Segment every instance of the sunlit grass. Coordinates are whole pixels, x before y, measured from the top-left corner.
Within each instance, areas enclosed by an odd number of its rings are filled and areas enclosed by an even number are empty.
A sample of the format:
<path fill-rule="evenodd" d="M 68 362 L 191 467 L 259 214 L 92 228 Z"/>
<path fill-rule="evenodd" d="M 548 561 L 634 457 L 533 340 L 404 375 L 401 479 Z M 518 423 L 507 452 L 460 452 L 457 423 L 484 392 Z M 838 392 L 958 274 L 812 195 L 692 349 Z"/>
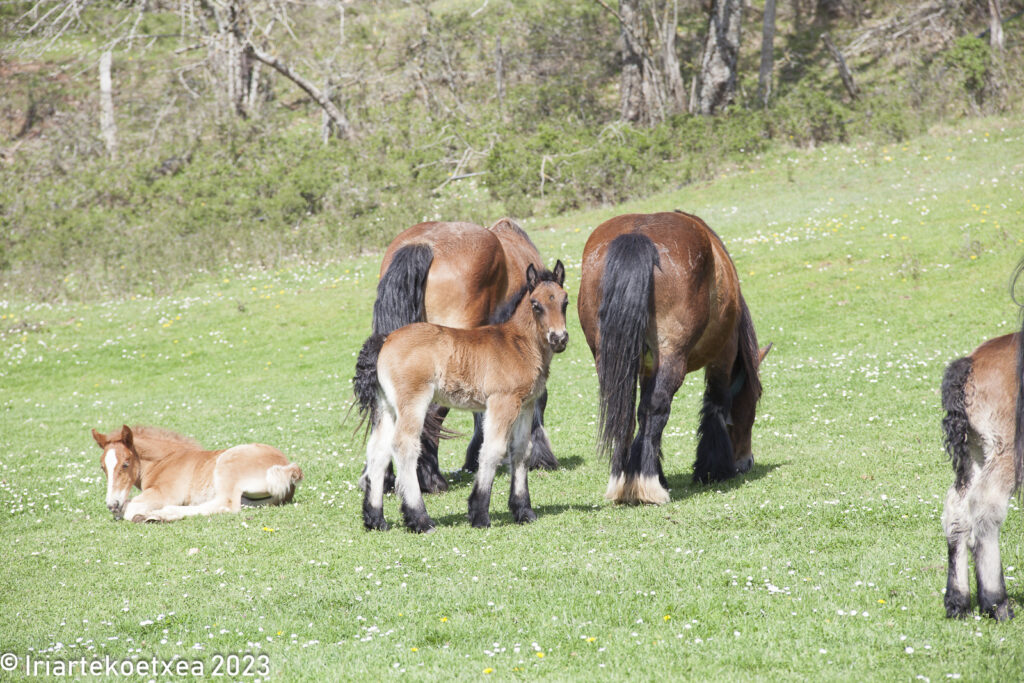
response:
<path fill-rule="evenodd" d="M 0 596 L 0 650 L 50 659 L 104 656 L 211 658 L 214 653 L 266 652 L 277 681 L 404 672 L 418 677 L 585 678 L 1015 679 L 1024 668 L 1021 622 L 944 619 L 945 545 L 939 522 L 943 494 L 953 478 L 940 443 L 938 385 L 946 363 L 986 338 L 1016 330 L 1017 314 L 1007 291 L 1008 278 L 1023 249 L 1024 171 L 1019 158 L 1024 127 L 995 120 L 971 123 L 899 145 L 866 144 L 766 155 L 708 183 L 624 205 L 525 223 L 548 261 L 564 260 L 570 296 L 576 297 L 583 241 L 598 222 L 617 213 L 681 208 L 700 215 L 723 236 L 736 262 L 760 339 L 776 344 L 763 369 L 764 395 L 753 440 L 758 463 L 747 477 L 708 488 L 689 484 L 701 378 L 690 376 L 677 397 L 664 445 L 673 501 L 664 507 L 614 507 L 602 499 L 608 464 L 595 457 L 596 385 L 591 357 L 572 312 L 569 349 L 552 366 L 548 423 L 562 470 L 529 477 L 537 523 L 516 527 L 504 507 L 506 474 L 497 479 L 491 530 L 472 530 L 465 519 L 469 477 L 452 474 L 452 491 L 426 500 L 438 532 L 423 538 L 399 529 L 369 535 L 361 527 L 358 478 L 364 453 L 352 418 L 345 425 L 355 354 L 368 331 L 378 256 L 267 272 L 240 266 L 172 295 L 73 305 L 0 302 Z M 103 506 L 104 480 L 89 428 L 111 429 L 123 422 L 157 424 L 189 434 L 211 447 L 258 440 L 280 447 L 306 471 L 294 505 L 160 526 L 114 524 Z M 1002 535 L 1009 595 L 1020 604 L 1021 520 L 1015 501 Z M 462 463 L 465 437 L 444 444 L 442 467 L 452 471 Z M 398 502 L 388 497 L 384 514 L 398 522 Z M 470 422 L 462 415 L 452 424 L 468 435 Z"/>

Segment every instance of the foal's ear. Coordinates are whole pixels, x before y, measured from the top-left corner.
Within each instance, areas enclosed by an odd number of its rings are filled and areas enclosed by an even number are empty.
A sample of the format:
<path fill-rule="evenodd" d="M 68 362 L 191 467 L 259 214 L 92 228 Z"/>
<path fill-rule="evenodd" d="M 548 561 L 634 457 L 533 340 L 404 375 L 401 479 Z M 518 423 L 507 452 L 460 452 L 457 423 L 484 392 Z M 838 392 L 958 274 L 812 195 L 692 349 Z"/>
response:
<path fill-rule="evenodd" d="M 534 265 L 531 262 L 526 269 L 526 282 L 528 289 L 532 291 L 538 285 L 538 278 L 537 271 Z"/>
<path fill-rule="evenodd" d="M 108 442 L 106 436 L 100 433 L 95 429 L 90 430 L 94 439 L 100 448 L 105 448 Z"/>
<path fill-rule="evenodd" d="M 563 263 L 559 260 L 557 260 L 553 271 L 553 274 L 558 285 L 563 287 L 565 276 L 565 271 Z"/>
<path fill-rule="evenodd" d="M 760 349 L 758 355 L 758 368 L 772 348 L 774 343 L 769 343 L 768 345 Z"/>
<path fill-rule="evenodd" d="M 127 425 L 123 425 L 121 431 L 121 440 L 126 446 L 130 448 L 132 446 L 133 436 L 131 429 Z"/>

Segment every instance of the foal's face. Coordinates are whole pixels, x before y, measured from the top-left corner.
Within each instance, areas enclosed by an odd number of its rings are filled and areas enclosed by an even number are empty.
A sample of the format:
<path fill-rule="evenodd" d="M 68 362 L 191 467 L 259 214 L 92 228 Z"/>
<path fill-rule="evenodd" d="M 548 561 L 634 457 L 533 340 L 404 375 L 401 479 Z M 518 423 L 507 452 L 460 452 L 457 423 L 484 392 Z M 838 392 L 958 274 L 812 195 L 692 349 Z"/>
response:
<path fill-rule="evenodd" d="M 529 295 L 533 314 L 539 328 L 544 334 L 553 351 L 559 353 L 565 350 L 568 340 L 565 315 L 569 298 L 562 286 L 564 282 L 564 267 L 559 259 L 553 271 L 555 281 L 548 280 L 536 282 L 536 273 L 531 265 L 527 270 L 527 282 L 534 286 Z"/>
<path fill-rule="evenodd" d="M 132 488 L 139 479 L 141 463 L 133 444 L 132 431 L 124 425 L 121 430 L 105 435 L 92 429 L 93 437 L 102 450 L 100 465 L 106 476 L 107 482 L 106 504 L 116 520 L 122 519 L 125 506 Z"/>

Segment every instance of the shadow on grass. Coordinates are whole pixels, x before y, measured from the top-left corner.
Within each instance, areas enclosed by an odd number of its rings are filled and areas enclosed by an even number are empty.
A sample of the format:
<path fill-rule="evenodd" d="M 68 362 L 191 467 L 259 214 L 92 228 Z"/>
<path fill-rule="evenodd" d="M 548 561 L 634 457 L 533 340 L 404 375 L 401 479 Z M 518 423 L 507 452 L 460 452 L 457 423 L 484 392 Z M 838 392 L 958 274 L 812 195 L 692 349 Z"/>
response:
<path fill-rule="evenodd" d="M 452 471 L 447 471 L 443 473 L 449 485 L 449 491 L 471 487 L 476 473 L 462 469 Z M 530 471 L 530 476 L 536 476 L 540 473 L 547 473 L 556 474 L 560 471 L 570 471 L 578 469 L 585 462 L 581 456 L 570 456 L 559 460 L 559 467 L 555 470 L 534 469 Z M 505 461 L 497 470 L 495 482 L 508 477 L 508 465 Z"/>
<path fill-rule="evenodd" d="M 747 473 L 735 476 L 727 480 L 702 484 L 693 482 L 692 470 L 677 473 L 666 476 L 671 493 L 671 500 L 676 501 L 711 491 L 727 491 L 737 488 L 747 482 L 759 480 L 783 465 L 778 463 L 760 464 L 755 463 L 754 467 Z"/>
<path fill-rule="evenodd" d="M 600 509 L 587 504 L 553 504 L 549 505 L 534 505 L 533 510 L 537 514 L 538 520 L 572 511 L 584 513 L 596 512 Z M 494 505 L 504 505 L 504 502 L 499 503 L 496 496 L 492 496 L 492 510 L 490 515 L 492 527 L 503 527 L 526 526 L 517 524 L 508 510 L 500 511 L 494 509 Z M 464 511 L 459 513 L 454 513 L 434 518 L 438 527 L 450 527 L 469 526 L 467 513 Z"/>

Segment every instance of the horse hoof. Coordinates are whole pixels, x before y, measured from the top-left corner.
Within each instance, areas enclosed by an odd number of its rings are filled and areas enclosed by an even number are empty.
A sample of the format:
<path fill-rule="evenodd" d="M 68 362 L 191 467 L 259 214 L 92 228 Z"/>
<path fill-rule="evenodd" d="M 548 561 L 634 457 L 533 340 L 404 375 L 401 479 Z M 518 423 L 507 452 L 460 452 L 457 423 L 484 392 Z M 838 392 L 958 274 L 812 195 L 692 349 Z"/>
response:
<path fill-rule="evenodd" d="M 947 618 L 953 618 L 962 619 L 971 616 L 971 612 L 970 599 L 969 595 L 947 595 L 945 600 L 946 614 Z"/>
<path fill-rule="evenodd" d="M 1014 612 L 1011 606 L 1006 599 L 986 610 L 987 615 L 999 622 L 1006 621 L 1014 619 Z"/>
<path fill-rule="evenodd" d="M 364 518 L 364 526 L 367 531 L 387 531 L 390 527 L 382 515 L 378 517 L 370 517 Z"/>
<path fill-rule="evenodd" d="M 488 514 L 478 515 L 470 518 L 470 522 L 472 527 L 477 528 L 488 528 L 492 525 Z"/>
<path fill-rule="evenodd" d="M 427 534 L 433 533 L 436 529 L 435 521 L 428 517 L 423 517 L 425 518 L 415 520 L 411 522 L 407 522 L 407 528 L 414 533 Z"/>
<path fill-rule="evenodd" d="M 515 511 L 513 515 L 515 522 L 521 524 L 531 523 L 537 520 L 537 514 L 530 508 L 525 508 L 520 510 Z"/>
<path fill-rule="evenodd" d="M 148 517 L 144 514 L 140 513 L 133 516 L 131 520 L 134 523 L 142 523 L 148 521 Z"/>
<path fill-rule="evenodd" d="M 434 475 L 425 480 L 420 482 L 421 488 L 424 493 L 431 494 L 446 493 L 449 488 L 448 483 L 443 476 L 438 475 Z"/>

